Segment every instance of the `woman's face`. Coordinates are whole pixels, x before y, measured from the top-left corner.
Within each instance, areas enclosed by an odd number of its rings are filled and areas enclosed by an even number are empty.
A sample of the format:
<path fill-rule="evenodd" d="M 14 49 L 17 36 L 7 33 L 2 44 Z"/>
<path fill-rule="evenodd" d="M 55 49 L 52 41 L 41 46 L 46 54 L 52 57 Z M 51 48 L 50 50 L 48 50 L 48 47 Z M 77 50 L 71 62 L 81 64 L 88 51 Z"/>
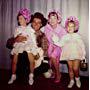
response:
<path fill-rule="evenodd" d="M 26 24 L 27 24 L 25 19 L 21 14 L 18 18 L 19 24 L 22 26 L 26 26 Z"/>
<path fill-rule="evenodd" d="M 70 22 L 69 24 L 68 22 L 68 29 L 67 29 L 69 33 L 74 33 L 75 29 L 75 24 Z"/>
<path fill-rule="evenodd" d="M 40 30 L 40 29 L 42 25 L 41 19 L 37 18 L 34 18 L 31 24 L 32 24 L 32 28 L 36 31 Z"/>
<path fill-rule="evenodd" d="M 50 15 L 49 22 L 50 25 L 53 26 L 58 24 L 58 20 L 57 15 Z"/>

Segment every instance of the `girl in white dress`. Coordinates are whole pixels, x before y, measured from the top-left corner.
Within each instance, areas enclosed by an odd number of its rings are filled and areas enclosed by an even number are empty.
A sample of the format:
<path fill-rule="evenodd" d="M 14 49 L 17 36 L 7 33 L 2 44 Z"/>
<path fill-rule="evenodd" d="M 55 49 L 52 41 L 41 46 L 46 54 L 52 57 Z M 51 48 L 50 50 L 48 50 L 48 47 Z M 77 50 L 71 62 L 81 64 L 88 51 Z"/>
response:
<path fill-rule="evenodd" d="M 75 32 L 77 32 L 79 27 L 79 23 L 77 19 L 78 18 L 73 17 L 75 16 L 71 16 L 66 20 L 65 25 L 67 32 L 68 33 L 61 38 L 61 39 L 54 34 L 52 38 L 53 41 L 55 45 L 62 47 L 62 51 L 60 60 L 66 60 L 68 64 L 69 72 L 70 79 L 70 83 L 68 84 L 68 88 L 72 88 L 72 87 L 74 84 L 74 77 L 75 75 L 76 84 L 79 89 L 81 86 L 81 84 L 79 76 L 79 72 L 80 60 L 86 59 L 85 58 L 86 53 L 85 49 L 85 46 L 83 40 L 82 40 L 80 35 L 77 33 Z"/>
<path fill-rule="evenodd" d="M 33 79 L 34 75 L 33 74 L 35 67 L 35 60 L 34 55 L 35 57 L 38 53 L 40 56 L 43 56 L 43 52 L 42 49 L 37 47 L 36 38 L 35 32 L 31 27 L 29 24 L 31 16 L 30 13 L 30 11 L 26 9 L 21 9 L 18 14 L 17 18 L 19 25 L 16 29 L 14 35 L 15 38 L 20 37 L 25 37 L 25 39 L 19 42 L 15 42 L 14 45 L 13 50 L 12 48 L 11 54 L 13 55 L 12 66 L 12 74 L 11 78 L 8 83 L 8 84 L 12 84 L 16 79 L 16 67 L 18 59 L 18 57 L 19 53 L 23 53 L 25 51 L 27 52 L 30 64 L 30 69 L 29 80 L 29 84 L 32 85 L 34 81 Z M 41 58 L 37 57 L 42 60 L 43 60 L 43 57 L 39 57 Z"/>

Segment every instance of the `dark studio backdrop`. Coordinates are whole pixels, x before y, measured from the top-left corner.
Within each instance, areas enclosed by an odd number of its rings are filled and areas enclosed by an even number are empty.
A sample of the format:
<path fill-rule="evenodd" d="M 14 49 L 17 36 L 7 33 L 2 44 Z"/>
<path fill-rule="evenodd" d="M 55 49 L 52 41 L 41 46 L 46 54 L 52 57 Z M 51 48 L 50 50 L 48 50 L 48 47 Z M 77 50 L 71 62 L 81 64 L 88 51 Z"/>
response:
<path fill-rule="evenodd" d="M 42 13 L 47 17 L 48 12 L 53 9 L 59 10 L 62 14 L 62 23 L 61 23 L 64 27 L 64 23 L 66 19 L 66 17 L 67 17 L 72 15 L 78 17 L 79 21 L 80 21 L 80 25 L 79 32 L 78 32 L 82 37 L 85 43 L 86 49 L 87 56 L 86 54 L 86 56 L 88 64 L 89 62 L 89 41 L 88 43 L 89 39 L 89 1 L 87 0 L 0 0 L 0 69 L 11 69 L 11 60 L 9 54 L 10 56 L 10 50 L 6 48 L 6 43 L 7 39 L 11 37 L 11 35 L 12 37 L 14 32 L 16 25 L 17 27 L 17 19 L 16 19 L 18 11 L 22 8 L 27 8 L 31 10 L 31 13 L 37 12 L 37 11 Z M 66 64 L 61 64 L 61 72 L 68 72 L 68 70 Z M 89 70 L 88 70 L 84 72 L 82 71 L 80 71 L 80 75 L 87 76 L 89 76 Z"/>

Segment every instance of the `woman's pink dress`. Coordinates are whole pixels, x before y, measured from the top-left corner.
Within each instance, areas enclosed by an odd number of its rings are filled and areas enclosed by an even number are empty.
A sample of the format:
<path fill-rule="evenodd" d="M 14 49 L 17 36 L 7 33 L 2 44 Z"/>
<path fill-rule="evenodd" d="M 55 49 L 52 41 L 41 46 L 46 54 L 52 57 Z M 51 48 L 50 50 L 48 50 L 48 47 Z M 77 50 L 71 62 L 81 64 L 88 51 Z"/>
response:
<path fill-rule="evenodd" d="M 58 36 L 60 39 L 64 34 L 65 36 L 66 32 L 64 28 L 58 24 L 56 28 L 54 30 L 48 23 L 45 27 L 45 28 L 44 32 L 47 38 L 49 43 L 47 44 L 49 45 L 48 50 L 48 56 L 51 57 L 55 58 L 57 61 L 58 62 L 59 62 L 61 53 L 61 48 L 57 46 L 54 44 L 53 43 L 52 38 L 53 34 L 59 35 Z"/>

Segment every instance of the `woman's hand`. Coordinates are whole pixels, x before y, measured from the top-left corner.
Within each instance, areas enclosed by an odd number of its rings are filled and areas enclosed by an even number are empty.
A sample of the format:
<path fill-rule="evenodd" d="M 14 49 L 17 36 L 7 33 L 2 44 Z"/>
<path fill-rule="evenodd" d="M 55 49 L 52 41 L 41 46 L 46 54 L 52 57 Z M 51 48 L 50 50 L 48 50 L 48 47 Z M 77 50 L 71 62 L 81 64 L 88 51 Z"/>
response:
<path fill-rule="evenodd" d="M 27 40 L 27 38 L 23 36 L 18 36 L 15 38 L 15 42 L 22 42 Z"/>

